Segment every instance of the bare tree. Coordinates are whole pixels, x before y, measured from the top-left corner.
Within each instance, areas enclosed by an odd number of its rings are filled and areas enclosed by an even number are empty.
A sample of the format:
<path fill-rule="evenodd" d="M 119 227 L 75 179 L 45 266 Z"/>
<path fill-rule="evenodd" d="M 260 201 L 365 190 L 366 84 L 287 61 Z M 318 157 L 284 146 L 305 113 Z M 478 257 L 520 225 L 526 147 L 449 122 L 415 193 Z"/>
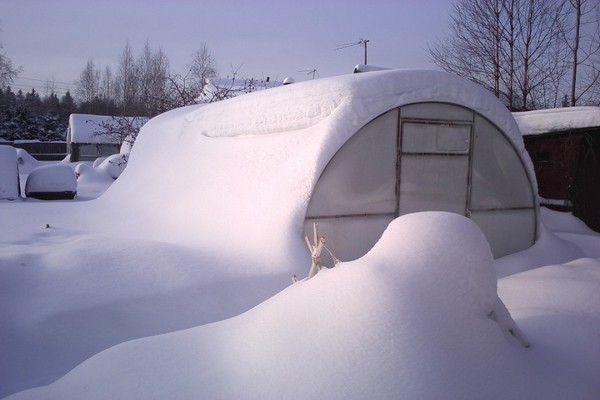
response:
<path fill-rule="evenodd" d="M 501 43 L 502 28 L 500 19 L 501 11 L 501 0 L 486 0 L 476 1 L 462 0 L 453 4 L 449 22 L 450 34 L 445 38 L 430 46 L 429 53 L 434 62 L 443 69 L 468 78 L 492 91 L 496 96 L 500 97 L 501 61 Z"/>
<path fill-rule="evenodd" d="M 168 76 L 168 88 L 164 98 L 166 102 L 165 107 L 168 109 L 195 104 L 199 102 L 208 102 L 202 99 L 206 97 L 205 89 L 210 78 L 217 77 L 216 63 L 210 51 L 206 45 L 202 44 L 200 48 L 193 54 L 192 60 L 184 74 L 175 73 Z"/>
<path fill-rule="evenodd" d="M 570 95 L 569 104 L 574 107 L 582 100 L 587 103 L 593 101 L 595 91 L 600 82 L 600 0 L 568 0 L 570 23 L 560 31 L 571 55 L 571 79 L 569 91 Z"/>
<path fill-rule="evenodd" d="M 567 70 L 567 59 L 563 56 L 566 52 L 557 27 L 565 26 L 566 18 L 563 3 L 559 2 L 549 2 L 541 0 L 522 0 L 517 15 L 517 21 L 520 33 L 516 47 L 519 65 L 515 72 L 516 80 L 518 86 L 520 102 L 516 108 L 522 110 L 546 106 L 532 101 L 537 97 L 546 92 L 555 80 L 564 76 Z M 546 103 L 548 99 L 544 99 L 542 103 Z"/>
<path fill-rule="evenodd" d="M 164 105 L 165 109 L 172 109 L 189 105 L 197 104 L 198 94 L 196 85 L 192 83 L 188 72 L 185 76 L 177 73 L 169 74 L 168 78 L 167 89 L 164 98 Z"/>
<path fill-rule="evenodd" d="M 165 110 L 164 103 L 164 99 L 167 88 L 169 72 L 169 63 L 168 59 L 162 50 L 152 51 L 149 42 L 147 41 L 141 54 L 138 60 L 137 67 L 139 76 L 140 94 L 140 101 L 144 108 L 143 114 L 149 116 L 153 116 Z"/>
<path fill-rule="evenodd" d="M 101 136 L 110 139 L 114 142 L 118 142 L 120 146 L 126 143 L 130 146 L 132 146 L 141 128 L 148 120 L 148 118 L 142 117 L 135 117 L 113 116 L 110 120 L 97 123 L 92 121 L 96 126 L 93 135 L 96 136 Z"/>
<path fill-rule="evenodd" d="M 133 115 L 137 113 L 139 109 L 138 95 L 139 89 L 138 69 L 129 43 L 127 43 L 120 56 L 115 85 L 116 89 L 118 102 L 122 110 L 125 115 Z"/>
<path fill-rule="evenodd" d="M 444 70 L 458 74 L 484 86 L 505 102 L 511 110 L 521 110 L 533 108 L 539 105 L 551 103 L 559 95 L 550 93 L 556 82 L 561 80 L 566 70 L 563 44 L 560 38 L 558 27 L 565 23 L 565 15 L 562 1 L 548 2 L 541 0 L 457 0 L 453 5 L 449 23 L 450 34 L 429 47 L 431 59 Z"/>
<path fill-rule="evenodd" d="M 10 58 L 2 51 L 3 46 L 0 42 L 0 88 L 3 88 L 13 82 L 13 81 L 21 71 L 21 67 L 14 67 Z"/>
<path fill-rule="evenodd" d="M 209 78 L 212 78 L 217 76 L 216 64 L 211 52 L 205 44 L 202 44 L 200 48 L 194 53 L 192 60 L 189 66 L 189 76 L 191 83 L 192 90 L 196 92 L 196 96 L 200 95 Z"/>
<path fill-rule="evenodd" d="M 77 85 L 76 94 L 82 102 L 86 102 L 90 103 L 100 96 L 100 70 L 94 63 L 93 59 L 89 59 L 84 69 L 81 73 L 79 79 L 76 83 Z"/>
<path fill-rule="evenodd" d="M 113 100 L 114 96 L 114 80 L 112 71 L 110 67 L 106 66 L 102 73 L 100 87 L 100 96 L 106 101 Z"/>

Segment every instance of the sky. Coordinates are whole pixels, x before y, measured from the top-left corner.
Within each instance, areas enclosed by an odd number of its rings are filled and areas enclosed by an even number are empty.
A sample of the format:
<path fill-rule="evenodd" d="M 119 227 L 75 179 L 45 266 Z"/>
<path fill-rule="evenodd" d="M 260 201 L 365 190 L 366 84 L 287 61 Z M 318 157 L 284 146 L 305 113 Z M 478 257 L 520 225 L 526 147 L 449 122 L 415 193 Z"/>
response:
<path fill-rule="evenodd" d="M 90 58 L 101 68 L 108 66 L 115 70 L 122 50 L 128 42 L 137 58 L 147 40 L 154 50 L 162 49 L 170 60 L 172 72 L 183 73 L 194 52 L 204 43 L 214 56 L 220 77 L 229 77 L 236 71 L 237 77 L 282 80 L 287 76 L 299 81 L 313 78 L 311 71 L 316 69 L 315 78 L 350 73 L 356 64 L 364 62 L 364 46 L 356 45 L 336 50 L 340 45 L 355 43 L 367 38 L 368 63 L 379 66 L 402 68 L 436 68 L 427 55 L 428 44 L 443 36 L 446 31 L 451 0 L 375 0 L 370 2 L 350 0 L 319 0 L 291 1 L 259 0 L 251 1 L 175 0 L 171 1 L 115 0 L 98 1 L 80 0 L 0 0 L 0 42 L 5 46 L 2 50 L 22 72 L 12 88 L 28 91 L 34 86 L 43 95 L 49 85 L 60 95 L 67 89 L 75 90 L 74 84 Z"/>

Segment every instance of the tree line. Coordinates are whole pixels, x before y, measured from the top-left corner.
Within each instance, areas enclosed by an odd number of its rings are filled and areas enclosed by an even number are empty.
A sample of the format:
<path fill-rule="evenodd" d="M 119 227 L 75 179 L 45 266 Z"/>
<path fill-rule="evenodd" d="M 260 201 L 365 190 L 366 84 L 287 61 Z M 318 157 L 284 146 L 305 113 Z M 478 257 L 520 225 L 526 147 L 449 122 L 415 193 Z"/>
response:
<path fill-rule="evenodd" d="M 193 54 L 190 62 L 183 73 L 173 72 L 170 67 L 169 59 L 161 49 L 153 49 L 147 41 L 137 58 L 128 42 L 118 57 L 116 69 L 98 65 L 93 58 L 88 60 L 75 83 L 74 95 L 68 92 L 60 98 L 53 92 L 43 98 L 33 89 L 25 94 L 20 90 L 15 94 L 9 85 L 20 74 L 20 69 L 13 67 L 9 58 L 0 51 L 0 138 L 8 140 L 60 140 L 65 138 L 69 115 L 74 112 L 87 114 L 110 115 L 115 118 L 111 127 L 121 126 L 131 137 L 135 137 L 127 123 L 133 117 L 143 120 L 178 107 L 199 103 L 218 101 L 258 89 L 255 79 L 236 80 L 237 71 L 232 71 L 232 77 L 221 86 L 206 85 L 208 79 L 217 76 L 216 62 L 207 46 L 203 44 Z M 113 135 L 113 128 L 99 127 L 99 134 Z"/>
<path fill-rule="evenodd" d="M 9 84 L 20 74 L 20 68 L 14 67 L 9 57 L 0 51 L 0 138 L 7 140 L 64 140 L 70 114 L 75 112 L 88 114 L 111 115 L 118 117 L 151 117 L 174 108 L 195 103 L 200 101 L 207 102 L 223 98 L 220 93 L 201 97 L 206 80 L 217 75 L 215 61 L 210 51 L 204 44 L 194 53 L 191 61 L 184 73 L 171 72 L 168 58 L 161 49 L 153 50 L 147 41 L 139 56 L 135 59 L 131 46 L 127 43 L 119 56 L 117 68 L 114 72 L 109 66 L 101 67 L 95 63 L 93 59 L 88 60 L 75 84 L 76 88 L 73 96 L 69 90 L 60 98 L 53 92 L 42 98 L 34 88 L 25 94 L 21 90 L 14 92 Z M 229 90 L 225 97 L 231 97 Z"/>
<path fill-rule="evenodd" d="M 60 98 L 53 92 L 42 99 L 34 88 L 30 92 L 24 93 L 20 91 L 14 93 L 9 85 L 4 88 L 0 88 L 0 138 L 7 140 L 41 140 L 45 141 L 64 140 L 69 116 L 72 112 L 77 112 L 78 108 L 69 91 Z"/>
<path fill-rule="evenodd" d="M 449 34 L 429 47 L 429 53 L 434 63 L 443 69 L 467 78 L 485 87 L 504 102 L 511 111 L 518 111 L 566 106 L 600 104 L 600 0 L 457 0 L 452 5 L 449 23 Z"/>
<path fill-rule="evenodd" d="M 455 0 L 452 4 L 449 20 L 449 31 L 445 36 L 429 46 L 428 52 L 433 62 L 442 69 L 470 79 L 488 89 L 513 111 L 582 105 L 600 105 L 600 0 Z M 182 73 L 172 72 L 167 55 L 160 49 L 153 49 L 147 41 L 138 56 L 134 56 L 132 47 L 127 43 L 119 55 L 116 68 L 98 65 L 92 58 L 88 60 L 76 82 L 74 98 L 69 93 L 59 100 L 53 92 L 42 100 L 36 91 L 14 93 L 8 86 L 20 72 L 0 49 L 0 138 L 33 138 L 37 124 L 40 138 L 56 137 L 56 131 L 66 127 L 68 115 L 64 111 L 123 116 L 151 117 L 174 108 L 199 102 L 215 101 L 238 94 L 231 88 L 225 88 L 223 93 L 205 93 L 206 80 L 217 75 L 215 60 L 206 45 L 202 44 Z M 248 84 L 243 91 L 252 91 L 252 84 Z"/>
<path fill-rule="evenodd" d="M 101 66 L 96 64 L 93 59 L 88 60 L 77 82 L 77 90 L 76 94 L 81 110 L 88 113 L 127 116 L 151 117 L 174 108 L 195 103 L 202 93 L 206 80 L 217 75 L 215 61 L 207 46 L 203 44 L 194 54 L 184 73 L 171 72 L 169 59 L 161 49 L 154 50 L 147 41 L 138 57 L 134 56 L 131 46 L 127 43 L 119 56 L 117 68 L 113 71 L 110 66 Z"/>

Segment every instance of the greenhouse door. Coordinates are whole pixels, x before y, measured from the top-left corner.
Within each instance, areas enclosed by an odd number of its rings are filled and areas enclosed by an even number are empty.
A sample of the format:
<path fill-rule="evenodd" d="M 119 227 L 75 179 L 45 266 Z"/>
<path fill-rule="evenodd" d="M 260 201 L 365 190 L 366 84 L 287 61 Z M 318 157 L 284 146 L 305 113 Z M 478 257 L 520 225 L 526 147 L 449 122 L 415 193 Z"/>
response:
<path fill-rule="evenodd" d="M 413 120 L 402 120 L 400 126 L 400 157 L 398 165 L 398 216 L 414 212 L 434 210 L 452 212 L 464 215 L 468 214 L 469 206 L 470 156 L 472 124 L 468 123 Z"/>

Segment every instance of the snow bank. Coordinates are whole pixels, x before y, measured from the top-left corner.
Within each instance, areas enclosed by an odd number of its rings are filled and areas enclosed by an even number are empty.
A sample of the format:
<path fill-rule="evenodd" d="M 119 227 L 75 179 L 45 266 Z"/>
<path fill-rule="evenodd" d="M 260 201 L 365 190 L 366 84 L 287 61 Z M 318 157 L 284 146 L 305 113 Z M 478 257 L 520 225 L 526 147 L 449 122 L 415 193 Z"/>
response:
<path fill-rule="evenodd" d="M 34 169 L 44 164 L 36 159 L 24 149 L 16 148 L 17 152 L 19 165 L 19 173 L 25 175 L 30 173 Z"/>
<path fill-rule="evenodd" d="M 541 221 L 539 238 L 533 246 L 521 252 L 512 254 L 495 260 L 496 269 L 500 278 L 547 265 L 564 263 L 581 258 L 587 257 L 600 258 L 600 235 L 586 226 L 584 222 L 575 217 L 571 213 L 554 211 L 542 206 L 539 211 Z"/>
<path fill-rule="evenodd" d="M 0 145 L 0 200 L 15 200 L 19 198 L 19 178 L 17 154 L 16 150 L 12 146 Z"/>
<path fill-rule="evenodd" d="M 551 265 L 501 279 L 498 284 L 499 293 L 520 326 L 535 345 L 531 347 L 531 353 L 539 362 L 538 368 L 547 370 L 548 377 L 568 373 L 579 378 L 577 386 L 587 389 L 596 394 L 591 398 L 600 398 L 600 342 L 598 334 L 600 327 L 600 260 L 587 258 L 574 261 L 561 265 Z M 562 398 L 583 399 L 573 394 Z"/>
<path fill-rule="evenodd" d="M 96 355 L 50 386 L 20 393 L 9 399 L 120 398 L 278 398 L 337 398 L 341 399 L 388 398 L 452 399 L 473 398 L 497 399 L 538 397 L 547 399 L 574 398 L 584 399 L 585 391 L 570 385 L 572 377 L 556 376 L 551 381 L 532 365 L 529 352 L 503 333 L 502 327 L 487 316 L 497 302 L 495 277 L 491 252 L 483 235 L 472 221 L 454 214 L 432 212 L 404 216 L 392 222 L 377 245 L 363 258 L 321 272 L 311 280 L 298 283 L 246 313 L 228 320 L 166 335 L 128 342 Z"/>
<path fill-rule="evenodd" d="M 592 127 L 600 127 L 600 107 L 583 106 L 581 107 L 570 107 L 513 113 L 515 119 L 523 135 L 532 135 L 576 129 Z"/>

